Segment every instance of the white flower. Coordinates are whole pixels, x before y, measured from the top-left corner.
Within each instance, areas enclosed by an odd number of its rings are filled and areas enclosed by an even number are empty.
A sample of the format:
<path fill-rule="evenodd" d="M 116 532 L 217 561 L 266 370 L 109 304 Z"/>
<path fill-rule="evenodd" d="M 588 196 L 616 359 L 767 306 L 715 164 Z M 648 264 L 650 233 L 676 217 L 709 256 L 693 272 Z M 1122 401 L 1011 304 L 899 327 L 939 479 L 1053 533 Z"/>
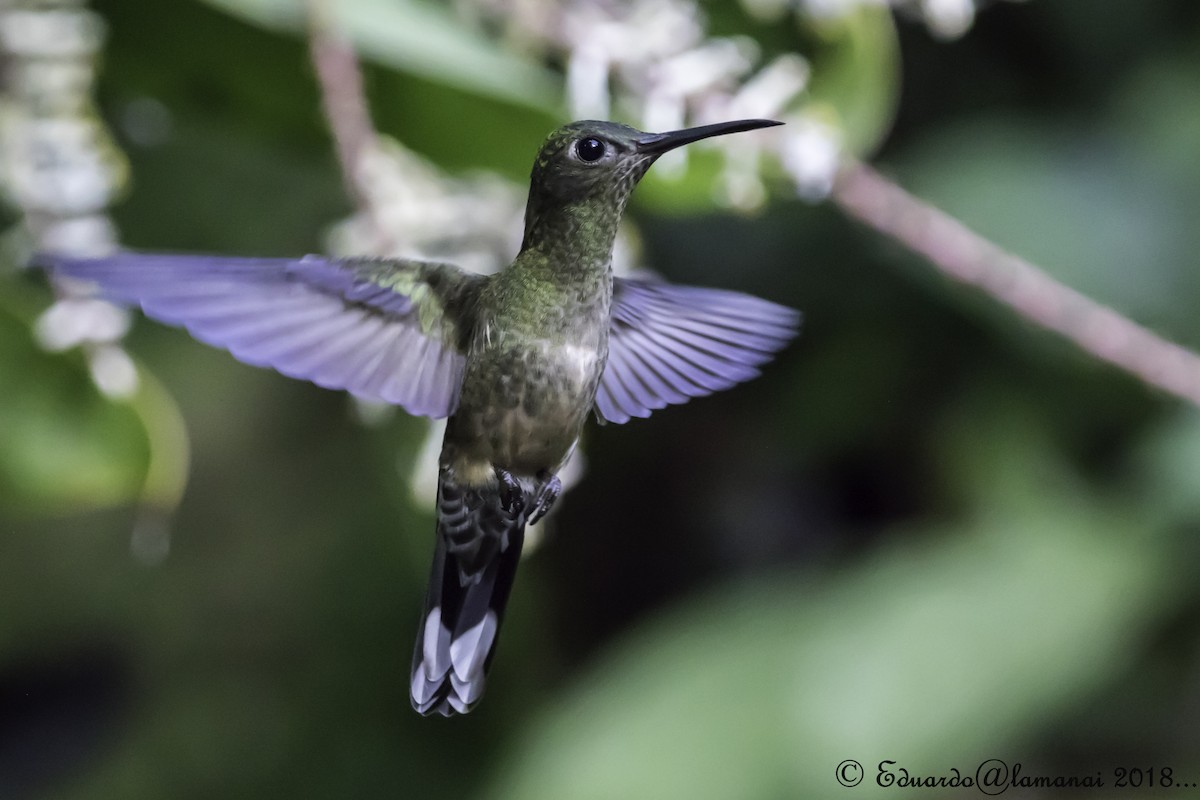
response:
<path fill-rule="evenodd" d="M 110 398 L 123 399 L 131 397 L 138 389 L 139 381 L 136 367 L 129 355 L 124 349 L 114 344 L 99 344 L 88 349 L 89 368 L 94 383 L 101 392 Z"/>
<path fill-rule="evenodd" d="M 39 343 L 44 349 L 55 352 L 62 351 L 84 343 L 109 343 L 120 339 L 130 328 L 130 315 L 127 310 L 100 299 L 91 297 L 64 297 L 53 304 L 42 313 L 35 326 L 35 335 Z"/>
<path fill-rule="evenodd" d="M 789 120 L 782 137 L 781 163 L 784 169 L 794 182 L 798 194 L 806 199 L 815 200 L 823 199 L 831 190 L 841 159 L 841 132 L 833 126 L 824 123 L 809 115 L 800 115 Z"/>
<path fill-rule="evenodd" d="M 935 35 L 948 39 L 957 38 L 966 33 L 973 23 L 976 9 L 973 0 L 920 0 L 920 8 L 927 25 Z"/>

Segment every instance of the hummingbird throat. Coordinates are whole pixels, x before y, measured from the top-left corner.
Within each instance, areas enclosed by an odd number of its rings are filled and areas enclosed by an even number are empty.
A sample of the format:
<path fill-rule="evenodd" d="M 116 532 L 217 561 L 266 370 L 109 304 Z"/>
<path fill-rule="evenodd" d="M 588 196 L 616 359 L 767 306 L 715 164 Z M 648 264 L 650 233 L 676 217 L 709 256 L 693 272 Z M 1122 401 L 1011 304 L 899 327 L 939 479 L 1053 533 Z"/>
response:
<path fill-rule="evenodd" d="M 556 206 L 531 199 L 526 214 L 526 227 L 521 250 L 542 254 L 560 270 L 570 270 L 572 266 L 588 272 L 607 266 L 610 262 L 624 201 L 600 203 L 593 200 L 574 202 Z"/>

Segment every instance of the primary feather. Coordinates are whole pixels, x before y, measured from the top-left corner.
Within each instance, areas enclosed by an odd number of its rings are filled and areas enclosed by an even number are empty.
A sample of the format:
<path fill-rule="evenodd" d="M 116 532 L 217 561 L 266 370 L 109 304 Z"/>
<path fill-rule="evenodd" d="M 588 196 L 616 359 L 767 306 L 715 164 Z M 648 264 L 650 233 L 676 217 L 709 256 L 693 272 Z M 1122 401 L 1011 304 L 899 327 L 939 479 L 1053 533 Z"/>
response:
<path fill-rule="evenodd" d="M 299 259 L 238 258 L 120 253 L 106 258 L 92 259 L 46 256 L 53 273 L 95 285 L 103 297 L 140 306 L 150 318 L 185 328 L 199 340 L 227 350 L 244 363 L 262 366 L 333 389 L 343 389 L 363 398 L 399 405 L 414 414 L 438 418 L 452 414 L 457 400 L 465 358 L 461 343 L 460 320 L 483 278 L 450 265 L 403 260 L 365 259 L 335 260 L 310 255 Z"/>

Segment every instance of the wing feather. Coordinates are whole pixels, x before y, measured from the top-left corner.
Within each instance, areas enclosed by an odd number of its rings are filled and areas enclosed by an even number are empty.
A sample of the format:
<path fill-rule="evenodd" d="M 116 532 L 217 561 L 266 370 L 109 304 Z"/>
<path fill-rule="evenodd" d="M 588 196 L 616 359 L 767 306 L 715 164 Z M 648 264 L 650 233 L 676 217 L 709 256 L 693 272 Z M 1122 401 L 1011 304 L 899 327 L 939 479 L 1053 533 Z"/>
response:
<path fill-rule="evenodd" d="M 653 410 L 730 387 L 759 375 L 759 368 L 796 335 L 800 321 L 799 312 L 752 296 L 724 290 L 674 285 L 662 282 L 615 278 L 614 297 L 608 359 L 594 402 L 600 419 L 621 424 L 634 417 L 648 417 Z"/>
<path fill-rule="evenodd" d="M 106 258 L 84 259 L 47 255 L 40 259 L 55 274 L 95 284 L 101 294 L 116 301 L 140 306 L 149 317 L 187 329 L 199 340 L 226 349 L 244 363 L 271 367 L 286 375 L 400 405 L 411 412 L 434 417 L 449 416 L 456 404 L 465 358 L 460 346 L 482 278 L 449 265 L 402 260 L 334 260 L 310 255 L 297 260 L 119 253 Z"/>

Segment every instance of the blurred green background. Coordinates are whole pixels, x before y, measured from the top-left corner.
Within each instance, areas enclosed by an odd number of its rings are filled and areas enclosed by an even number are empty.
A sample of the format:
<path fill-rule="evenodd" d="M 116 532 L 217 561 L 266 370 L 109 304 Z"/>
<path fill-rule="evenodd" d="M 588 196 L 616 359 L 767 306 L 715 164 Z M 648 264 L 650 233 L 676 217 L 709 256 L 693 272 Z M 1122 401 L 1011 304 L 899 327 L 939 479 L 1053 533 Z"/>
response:
<path fill-rule="evenodd" d="M 769 798 L 887 796 L 873 784 L 877 762 L 892 759 L 915 775 L 968 773 L 989 757 L 1023 763 L 1025 774 L 1102 776 L 1107 787 L 1088 796 L 1120 796 L 1115 768 L 1172 769 L 1174 782 L 1200 783 L 1200 415 L 1031 327 L 825 205 L 807 205 L 779 191 L 761 214 L 737 217 L 703 202 L 673 210 L 662 182 L 632 203 L 647 262 L 672 280 L 740 289 L 804 310 L 805 332 L 756 382 L 624 425 L 586 431 L 587 478 L 564 498 L 545 543 L 524 561 L 485 702 L 466 718 L 422 719 L 408 708 L 407 673 L 431 548 L 432 510 L 412 499 L 408 483 L 427 424 L 401 415 L 372 428 L 358 423 L 345 397 L 243 365 L 179 332 L 139 320 L 125 343 L 155 381 L 134 407 L 99 397 L 78 353 L 47 355 L 34 344 L 29 324 L 52 297 L 38 274 L 0 274 L 0 796 L 98 800 L 205 797 Z M 1068 283 L 1190 347 L 1199 348 L 1200 4 L 1185 0 L 1100 5 L 1089 0 L 1039 0 L 988 6 L 964 38 L 946 43 L 901 17 L 892 36 L 832 44 L 812 31 L 749 21 L 732 2 L 706 5 L 716 27 L 813 56 L 814 87 L 883 144 L 871 159 L 911 189 Z M 97 100 L 131 166 L 131 189 L 113 212 L 127 247 L 270 255 L 320 251 L 327 226 L 350 212 L 301 37 L 225 13 L 217 3 L 114 0 L 93 5 L 110 27 Z M 522 180 L 542 135 L 563 118 L 555 106 L 437 62 L 368 64 L 368 91 L 377 127 L 450 171 L 485 168 Z M 170 427 L 172 397 L 191 437 L 191 472 L 181 504 L 167 521 L 135 507 L 150 456 L 145 419 Z M 149 567 L 130 554 L 131 530 L 166 524 L 171 528 L 170 556 Z M 863 785 L 842 789 L 834 770 L 846 758 L 866 765 Z M 144 136 L 147 102 L 166 122 Z M 975 790 L 934 789 L 925 796 L 975 796 Z M 1138 797 L 1181 793 L 1142 785 Z"/>

